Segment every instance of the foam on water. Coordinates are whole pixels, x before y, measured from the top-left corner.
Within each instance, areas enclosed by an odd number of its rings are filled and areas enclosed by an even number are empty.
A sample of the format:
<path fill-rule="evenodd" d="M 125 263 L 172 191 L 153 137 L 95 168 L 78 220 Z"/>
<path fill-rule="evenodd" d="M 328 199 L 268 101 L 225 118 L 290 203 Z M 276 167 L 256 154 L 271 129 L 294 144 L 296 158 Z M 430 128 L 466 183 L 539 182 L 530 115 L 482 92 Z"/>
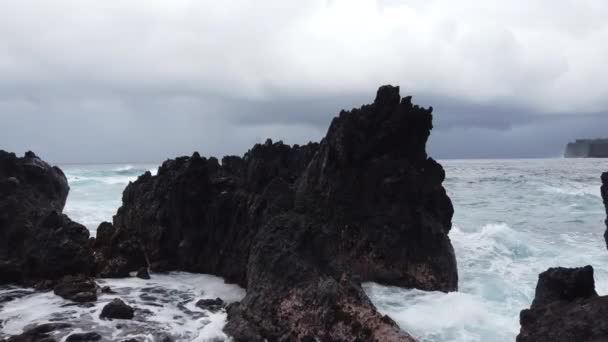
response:
<path fill-rule="evenodd" d="M 20 334 L 30 323 L 67 322 L 75 325 L 59 332 L 55 337 L 61 339 L 74 332 L 89 332 L 94 331 L 100 334 L 107 340 L 137 338 L 143 341 L 157 341 L 167 336 L 179 341 L 224 341 L 228 337 L 221 331 L 226 321 L 225 309 L 215 313 L 201 309 L 195 305 L 198 300 L 218 297 L 229 303 L 241 300 L 246 292 L 238 286 L 225 284 L 223 279 L 209 275 L 175 272 L 168 274 L 152 274 L 152 279 L 146 280 L 135 278 L 113 279 L 97 279 L 99 286 L 109 286 L 116 294 L 102 294 L 94 304 L 77 305 L 48 292 L 27 293 L 17 299 L 7 302 L 0 310 L 0 319 L 3 323 L 1 338 L 3 334 Z M 137 310 L 134 320 L 105 320 L 99 318 L 102 307 L 115 298 L 120 298 Z M 0 295 L 5 295 L 18 290 L 15 287 L 0 288 Z"/>
<path fill-rule="evenodd" d="M 96 331 L 109 341 L 135 338 L 141 341 L 161 341 L 166 335 L 177 341 L 223 341 L 228 338 L 222 331 L 227 319 L 225 310 L 213 313 L 197 307 L 196 302 L 201 299 L 218 297 L 229 303 L 240 300 L 245 294 L 244 290 L 235 285 L 225 284 L 223 279 L 209 275 L 175 272 L 168 274 L 152 274 L 152 279 L 144 280 L 137 278 L 111 279 L 97 279 L 99 286 L 110 286 L 116 294 L 104 294 L 92 305 L 76 305 L 49 292 L 42 293 L 11 286 L 0 287 L 0 303 L 7 299 L 0 307 L 0 339 L 7 335 L 19 334 L 30 325 L 54 321 L 68 322 L 75 325 L 60 332 L 54 337 L 63 342 L 71 333 Z M 97 226 L 103 221 L 110 221 L 121 203 L 122 192 L 126 186 L 146 171 L 156 174 L 156 167 L 149 165 L 70 165 L 62 167 L 71 187 L 65 211 L 73 220 L 85 224 L 94 237 Z M 98 318 L 103 306 L 115 298 L 120 298 L 137 310 L 133 321 L 117 320 L 111 321 Z"/>

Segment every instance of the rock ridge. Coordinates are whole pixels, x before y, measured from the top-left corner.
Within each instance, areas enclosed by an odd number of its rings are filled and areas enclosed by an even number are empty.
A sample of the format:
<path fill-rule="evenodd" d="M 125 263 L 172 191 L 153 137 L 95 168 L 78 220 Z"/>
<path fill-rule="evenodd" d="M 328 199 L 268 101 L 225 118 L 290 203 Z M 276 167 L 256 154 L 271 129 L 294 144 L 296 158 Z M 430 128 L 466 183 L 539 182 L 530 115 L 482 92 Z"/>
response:
<path fill-rule="evenodd" d="M 225 330 L 238 341 L 288 341 L 292 340 L 353 341 L 412 341 L 412 337 L 398 328 L 394 321 L 378 313 L 361 288 L 361 282 L 370 281 L 425 290 L 455 291 L 458 279 L 454 252 L 448 236 L 454 208 L 442 185 L 445 175 L 443 168 L 426 154 L 426 143 L 432 128 L 432 110 L 413 105 L 410 97 L 400 98 L 399 87 L 382 86 L 372 104 L 340 113 L 331 123 L 326 136 L 318 143 L 291 146 L 270 140 L 256 145 L 242 157 L 204 158 L 197 154 L 165 161 L 154 176 L 149 171 L 127 186 L 123 194 L 123 203 L 111 223 L 104 223 L 99 227 L 95 245 L 96 273 L 106 277 L 122 277 L 143 267 L 156 271 L 181 270 L 219 275 L 248 289 L 243 301 L 228 306 L 228 323 Z"/>

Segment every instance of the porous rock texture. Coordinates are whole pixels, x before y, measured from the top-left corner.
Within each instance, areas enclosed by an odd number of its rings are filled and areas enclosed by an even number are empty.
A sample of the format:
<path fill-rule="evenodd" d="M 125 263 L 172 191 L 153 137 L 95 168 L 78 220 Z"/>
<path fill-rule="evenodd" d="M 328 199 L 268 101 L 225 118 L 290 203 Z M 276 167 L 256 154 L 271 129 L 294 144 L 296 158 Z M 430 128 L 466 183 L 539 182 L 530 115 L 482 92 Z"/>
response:
<path fill-rule="evenodd" d="M 517 336 L 517 342 L 548 341 L 564 342 L 577 341 L 608 341 L 608 296 L 600 296 L 596 293 L 592 266 L 586 266 L 581 268 L 552 268 L 540 274 L 536 289 L 535 297 L 530 308 L 523 310 L 520 314 L 521 333 Z M 608 216 L 608 172 L 601 175 L 602 184 L 601 193 L 606 211 Z M 608 232 L 604 236 L 608 245 Z M 608 218 L 605 223 L 608 229 Z"/>
<path fill-rule="evenodd" d="M 426 154 L 425 147 L 432 125 L 432 110 L 413 105 L 410 97 L 400 98 L 398 87 L 384 86 L 378 90 L 374 103 L 340 113 L 332 122 L 325 138 L 319 143 L 289 146 L 281 142 L 257 144 L 242 157 L 204 158 L 197 153 L 164 162 L 155 176 L 148 172 L 127 186 L 123 194 L 123 203 L 112 222 L 100 225 L 96 242 L 97 273 L 106 276 L 124 276 L 145 266 L 155 271 L 181 270 L 219 275 L 246 288 L 246 297 L 240 302 L 229 306 L 226 332 L 239 341 L 288 341 L 409 341 L 413 339 L 389 318 L 378 313 L 360 286 L 364 281 L 428 290 L 452 291 L 457 289 L 456 261 L 449 237 L 453 207 L 442 185 L 445 176 L 443 168 Z"/>
<path fill-rule="evenodd" d="M 94 268 L 93 254 L 88 242 L 89 233 L 86 227 L 72 221 L 65 215 L 61 213 L 65 204 L 69 189 L 65 175 L 59 168 L 51 166 L 39 158 L 32 152 L 27 152 L 24 157 L 18 157 L 14 154 L 0 150 L 0 283 L 18 283 L 32 285 L 42 281 L 53 281 L 70 274 L 93 274 Z"/>

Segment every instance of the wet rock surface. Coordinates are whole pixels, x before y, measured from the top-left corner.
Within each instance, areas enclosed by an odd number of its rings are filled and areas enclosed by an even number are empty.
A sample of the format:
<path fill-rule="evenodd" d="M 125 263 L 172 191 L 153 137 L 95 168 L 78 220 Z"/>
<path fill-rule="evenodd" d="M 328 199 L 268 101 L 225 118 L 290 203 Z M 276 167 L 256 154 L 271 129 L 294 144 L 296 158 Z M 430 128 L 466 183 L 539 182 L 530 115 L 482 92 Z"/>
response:
<path fill-rule="evenodd" d="M 217 312 L 224 308 L 225 308 L 226 304 L 222 299 L 218 298 L 214 299 L 203 299 L 199 300 L 196 304 L 196 306 L 202 309 L 207 310 L 211 312 Z"/>
<path fill-rule="evenodd" d="M 150 276 L 147 268 L 143 267 L 144 268 L 141 268 L 137 271 L 136 276 L 137 277 L 141 279 L 150 279 Z"/>
<path fill-rule="evenodd" d="M 78 333 L 72 334 L 67 337 L 66 342 L 87 342 L 98 341 L 102 339 L 101 335 L 95 332 L 91 332 L 87 333 Z"/>
<path fill-rule="evenodd" d="M 97 286 L 94 279 L 91 277 L 81 275 L 77 276 L 66 276 L 60 280 L 53 290 L 55 294 L 63 298 L 77 302 L 89 302 L 97 300 Z"/>
<path fill-rule="evenodd" d="M 130 306 L 120 299 L 116 298 L 106 305 L 104 306 L 102 311 L 99 318 L 118 319 L 133 319 L 135 310 Z"/>
<path fill-rule="evenodd" d="M 19 158 L 14 154 L 0 150 L 0 284 L 15 283 L 30 285 L 47 280 L 56 280 L 68 274 L 93 274 L 94 262 L 92 251 L 88 244 L 89 232 L 85 227 L 71 220 L 61 213 L 65 204 L 69 189 L 65 175 L 59 168 L 50 166 L 31 152 L 27 152 L 24 157 Z"/>
<path fill-rule="evenodd" d="M 227 332 L 238 341 L 284 340 L 383 341 L 413 340 L 390 319 L 378 313 L 361 288 L 360 283 L 365 281 L 430 290 L 451 291 L 457 288 L 456 262 L 449 237 L 453 207 L 442 185 L 445 175 L 442 167 L 426 154 L 425 147 L 432 125 L 432 110 L 412 105 L 410 97 L 401 99 L 398 87 L 384 86 L 379 89 L 373 104 L 341 113 L 332 122 L 325 138 L 319 143 L 292 146 L 270 141 L 256 145 L 242 157 L 204 158 L 197 154 L 166 161 L 154 176 L 148 172 L 129 185 L 123 193 L 123 204 L 111 223 L 99 228 L 96 243 L 96 270 L 101 276 L 123 276 L 149 265 L 153 271 L 181 270 L 219 275 L 246 288 L 248 294 L 240 303 L 229 305 Z"/>
<path fill-rule="evenodd" d="M 23 334 L 10 337 L 5 341 L 10 342 L 48 342 L 55 341 L 55 339 L 51 337 L 51 333 L 55 332 L 55 331 L 71 327 L 71 324 L 67 323 L 63 323 L 47 323 L 34 326 L 26 330 Z"/>
<path fill-rule="evenodd" d="M 520 316 L 521 331 L 517 338 L 517 342 L 548 341 L 608 341 L 608 322 L 605 318 L 608 314 L 608 296 L 599 296 L 596 292 L 592 265 L 579 268 L 552 268 L 540 274 L 536 289 L 535 297 L 530 308 L 521 311 Z M 604 236 L 608 246 L 608 172 L 601 175 L 602 182 L 601 193 L 607 214 L 606 225 L 607 230 Z"/>

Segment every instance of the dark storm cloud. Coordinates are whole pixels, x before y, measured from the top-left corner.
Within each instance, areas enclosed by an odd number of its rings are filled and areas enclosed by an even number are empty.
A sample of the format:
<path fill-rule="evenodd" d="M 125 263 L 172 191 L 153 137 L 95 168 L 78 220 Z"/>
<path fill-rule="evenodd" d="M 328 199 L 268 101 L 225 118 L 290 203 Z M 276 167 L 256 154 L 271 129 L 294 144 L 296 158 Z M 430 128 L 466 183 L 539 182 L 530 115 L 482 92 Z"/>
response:
<path fill-rule="evenodd" d="M 597 0 L 484 1 L 462 0 L 384 0 L 238 1 L 222 2 L 178 0 L 68 1 L 20 0 L 0 3 L 0 148 L 21 152 L 31 148 L 46 158 L 62 162 L 157 161 L 196 150 L 208 155 L 241 154 L 254 143 L 269 137 L 296 144 L 322 138 L 332 117 L 340 111 L 371 102 L 379 84 L 400 84 L 402 95 L 413 95 L 416 104 L 435 107 L 435 127 L 429 145 L 433 155 L 441 157 L 481 157 L 558 156 L 566 141 L 577 137 L 602 136 L 601 127 L 606 127 L 608 103 L 608 44 L 608 2 Z"/>

